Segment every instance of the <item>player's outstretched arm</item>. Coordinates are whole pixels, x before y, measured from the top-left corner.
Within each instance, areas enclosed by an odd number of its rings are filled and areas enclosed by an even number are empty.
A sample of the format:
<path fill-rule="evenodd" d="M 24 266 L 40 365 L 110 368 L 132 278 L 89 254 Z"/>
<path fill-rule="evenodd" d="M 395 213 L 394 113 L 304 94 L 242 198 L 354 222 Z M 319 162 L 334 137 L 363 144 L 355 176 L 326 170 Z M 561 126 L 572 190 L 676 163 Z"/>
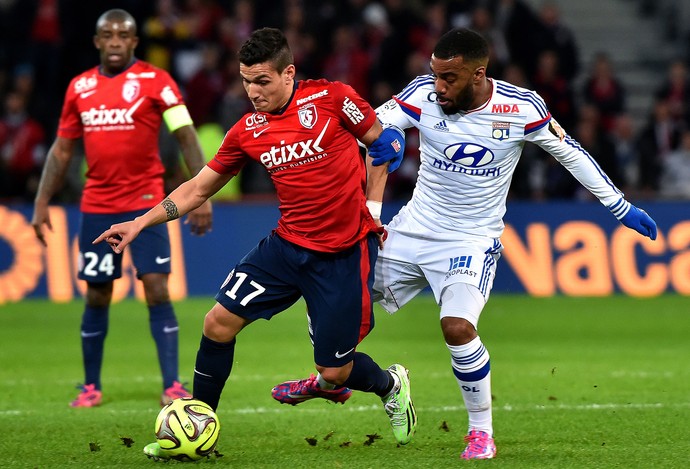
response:
<path fill-rule="evenodd" d="M 643 210 L 638 208 L 621 197 L 619 201 L 607 207 L 615 217 L 625 226 L 636 231 L 644 236 L 648 237 L 653 240 L 657 238 L 657 226 L 655 221 Z"/>
<path fill-rule="evenodd" d="M 116 253 L 120 253 L 144 228 L 177 219 L 203 204 L 225 184 L 231 179 L 232 175 L 220 175 L 208 167 L 204 167 L 195 177 L 182 184 L 160 203 L 141 216 L 130 221 L 114 225 L 109 229 L 105 231 L 92 242 L 94 244 L 104 241 L 108 243 Z"/>
<path fill-rule="evenodd" d="M 137 219 L 113 225 L 94 240 L 91 244 L 97 244 L 103 241 L 107 242 L 115 253 L 122 253 L 125 247 L 135 239 L 144 227 L 140 219 L 138 217 Z"/>

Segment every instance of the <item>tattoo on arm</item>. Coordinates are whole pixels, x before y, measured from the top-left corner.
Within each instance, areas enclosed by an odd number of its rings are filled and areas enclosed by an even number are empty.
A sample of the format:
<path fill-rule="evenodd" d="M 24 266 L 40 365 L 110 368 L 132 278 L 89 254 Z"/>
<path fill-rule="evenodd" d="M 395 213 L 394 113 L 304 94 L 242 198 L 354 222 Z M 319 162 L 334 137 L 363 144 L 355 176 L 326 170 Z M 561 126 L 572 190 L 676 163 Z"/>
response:
<path fill-rule="evenodd" d="M 167 217 L 167 221 L 173 220 L 179 218 L 180 215 L 177 207 L 173 201 L 166 197 L 161 203 L 166 212 Z"/>

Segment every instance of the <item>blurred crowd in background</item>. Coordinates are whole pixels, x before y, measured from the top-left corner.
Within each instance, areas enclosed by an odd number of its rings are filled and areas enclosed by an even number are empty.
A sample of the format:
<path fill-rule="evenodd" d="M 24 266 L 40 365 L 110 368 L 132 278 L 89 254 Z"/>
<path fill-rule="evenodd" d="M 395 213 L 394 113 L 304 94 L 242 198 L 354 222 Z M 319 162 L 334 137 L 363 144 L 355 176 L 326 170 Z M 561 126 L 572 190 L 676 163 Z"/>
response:
<path fill-rule="evenodd" d="M 99 62 L 92 40 L 98 16 L 109 8 L 125 8 L 137 19 L 140 42 L 135 56 L 169 71 L 180 85 L 209 160 L 226 132 L 250 107 L 239 76 L 236 50 L 254 29 L 267 26 L 280 28 L 286 33 L 294 53 L 298 78 L 325 78 L 349 83 L 376 108 L 402 89 L 415 75 L 429 73 L 429 58 L 436 40 L 451 27 L 470 27 L 488 38 L 493 51 L 487 75 L 538 91 L 557 120 L 588 151 L 629 199 L 690 199 L 690 85 L 687 59 L 673 60 L 649 89 L 655 101 L 640 126 L 626 108 L 626 85 L 617 76 L 614 58 L 602 51 L 584 70 L 576 38 L 555 3 L 547 1 L 536 8 L 521 0 L 137 0 L 83 2 L 79 0 L 0 0 L 0 186 L 0 202 L 32 202 L 48 147 L 53 140 L 66 87 L 71 78 Z M 591 197 L 557 161 L 533 145 L 527 145 L 512 184 L 510 198 L 526 200 L 583 199 Z M 250 164 L 218 197 L 227 200 L 273 199 L 273 187 L 264 169 Z M 415 182 L 419 159 L 415 132 L 408 131 L 407 154 L 402 167 L 389 177 L 387 199 L 408 199 Z M 166 165 L 168 189 L 173 189 L 184 177 L 174 140 L 161 132 L 161 157 Z M 82 161 L 71 169 L 67 184 L 55 202 L 71 203 L 79 200 L 84 168 Z"/>

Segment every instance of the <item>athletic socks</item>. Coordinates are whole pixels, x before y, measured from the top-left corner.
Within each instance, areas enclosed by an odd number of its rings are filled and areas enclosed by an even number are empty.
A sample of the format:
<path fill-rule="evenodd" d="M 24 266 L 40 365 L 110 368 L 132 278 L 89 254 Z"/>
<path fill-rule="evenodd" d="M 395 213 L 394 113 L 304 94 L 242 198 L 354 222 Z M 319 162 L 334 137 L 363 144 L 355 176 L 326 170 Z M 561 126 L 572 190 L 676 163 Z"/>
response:
<path fill-rule="evenodd" d="M 171 302 L 149 306 L 149 320 L 150 330 L 156 345 L 159 363 L 163 379 L 163 390 L 172 386 L 174 381 L 178 380 L 178 335 L 179 327 Z"/>
<path fill-rule="evenodd" d="M 211 406 L 214 410 L 217 409 L 222 391 L 231 371 L 234 359 L 234 354 L 236 339 L 226 343 L 222 343 L 214 341 L 202 335 L 199 349 L 197 355 L 194 373 L 193 396 Z"/>
<path fill-rule="evenodd" d="M 82 352 L 85 375 L 85 384 L 95 384 L 95 389 L 100 390 L 101 386 L 100 378 L 103 359 L 104 343 L 108 330 L 109 307 L 91 307 L 87 305 L 82 316 L 81 331 L 81 336 Z"/>
<path fill-rule="evenodd" d="M 489 354 L 478 336 L 467 344 L 455 346 L 447 345 L 451 355 L 452 369 L 461 390 L 469 418 L 469 428 L 486 432 L 493 436 L 491 400 L 490 361 Z"/>
<path fill-rule="evenodd" d="M 327 390 L 331 390 L 333 389 L 337 386 L 324 380 L 321 374 L 319 373 L 318 372 L 317 378 L 317 382 L 319 386 L 320 389 Z"/>
<path fill-rule="evenodd" d="M 351 389 L 367 392 L 373 392 L 379 396 L 382 397 L 389 393 L 394 385 L 394 379 L 391 373 L 382 369 L 374 362 L 372 358 L 365 354 L 360 352 L 355 352 L 353 362 L 353 366 L 349 376 L 343 385 Z"/>

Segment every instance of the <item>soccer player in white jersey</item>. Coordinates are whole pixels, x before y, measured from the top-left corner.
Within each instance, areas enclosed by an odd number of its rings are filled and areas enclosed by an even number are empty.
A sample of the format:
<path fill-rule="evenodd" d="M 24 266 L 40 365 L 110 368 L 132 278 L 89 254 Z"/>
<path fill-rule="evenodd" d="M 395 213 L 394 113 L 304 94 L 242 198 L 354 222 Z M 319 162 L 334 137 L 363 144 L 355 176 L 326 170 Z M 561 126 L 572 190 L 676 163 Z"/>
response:
<path fill-rule="evenodd" d="M 467 446 L 460 456 L 464 459 L 489 459 L 497 455 L 493 435 L 489 354 L 477 333 L 479 317 L 491 291 L 497 262 L 503 247 L 500 241 L 510 182 L 525 141 L 536 143 L 560 162 L 626 226 L 652 239 L 656 239 L 657 225 L 646 213 L 629 203 L 587 152 L 559 126 L 537 93 L 486 76 L 489 51 L 487 43 L 479 34 L 467 29 L 454 29 L 442 36 L 434 49 L 430 62 L 431 74 L 417 77 L 400 93 L 376 110 L 382 125 L 401 129 L 416 127 L 420 134 L 421 165 L 412 198 L 387 225 L 388 236 L 378 257 L 375 274 L 375 299 L 391 314 L 429 285 L 440 308 L 441 328 L 451 356 L 452 371 L 459 385 L 469 417 Z M 379 216 L 385 181 L 371 181 L 367 196 L 370 210 Z M 380 158 L 373 164 L 383 164 L 387 160 Z"/>

